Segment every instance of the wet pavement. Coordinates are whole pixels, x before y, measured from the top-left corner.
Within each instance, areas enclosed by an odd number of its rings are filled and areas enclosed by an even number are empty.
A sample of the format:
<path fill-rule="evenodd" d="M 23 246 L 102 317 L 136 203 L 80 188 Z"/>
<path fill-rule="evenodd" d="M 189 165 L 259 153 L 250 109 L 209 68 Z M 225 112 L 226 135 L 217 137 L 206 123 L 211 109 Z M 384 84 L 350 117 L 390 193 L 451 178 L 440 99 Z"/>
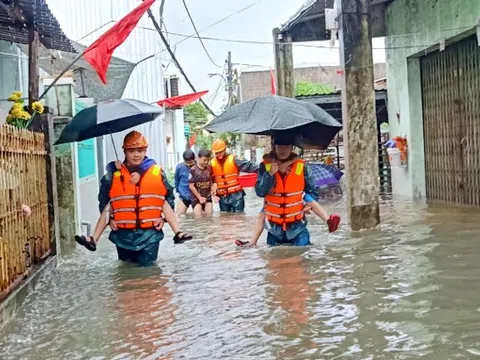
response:
<path fill-rule="evenodd" d="M 378 229 L 352 235 L 345 226 L 333 235 L 326 234 L 326 227 L 314 218 L 310 223 L 313 246 L 306 248 L 267 248 L 262 240 L 258 249 L 236 249 L 233 238 L 249 239 L 261 202 L 249 193 L 247 215 L 225 215 L 193 221 L 190 217 L 182 219 L 183 227 L 195 236 L 195 241 L 174 246 L 170 230 L 161 245 L 158 267 L 138 268 L 117 261 L 114 247 L 105 238 L 95 254 L 79 248 L 53 272 L 27 301 L 16 318 L 0 332 L 0 359 L 325 359 L 472 359 L 480 356 L 480 292 L 477 284 L 480 277 L 480 216 L 476 210 L 439 206 L 429 207 L 411 202 L 386 200 L 382 204 L 382 226 Z M 345 203 L 341 201 L 326 207 L 345 216 Z"/>

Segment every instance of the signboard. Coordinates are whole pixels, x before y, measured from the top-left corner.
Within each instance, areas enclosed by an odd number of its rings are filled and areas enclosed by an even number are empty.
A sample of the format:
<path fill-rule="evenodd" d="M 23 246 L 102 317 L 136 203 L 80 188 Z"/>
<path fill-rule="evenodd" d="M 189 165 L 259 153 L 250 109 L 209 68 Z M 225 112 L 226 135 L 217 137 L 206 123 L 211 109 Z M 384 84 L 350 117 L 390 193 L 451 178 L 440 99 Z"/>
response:
<path fill-rule="evenodd" d="M 190 133 L 191 129 L 189 124 L 185 124 L 184 127 L 184 134 L 186 135 L 190 135 Z"/>

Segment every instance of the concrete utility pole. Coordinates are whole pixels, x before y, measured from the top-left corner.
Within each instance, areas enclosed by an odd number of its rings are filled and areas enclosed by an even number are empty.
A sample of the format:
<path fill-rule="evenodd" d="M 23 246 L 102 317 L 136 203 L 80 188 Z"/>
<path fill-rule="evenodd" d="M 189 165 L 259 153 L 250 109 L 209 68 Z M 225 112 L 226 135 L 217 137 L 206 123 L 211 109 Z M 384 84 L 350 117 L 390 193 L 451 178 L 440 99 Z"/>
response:
<path fill-rule="evenodd" d="M 277 94 L 281 96 L 290 97 L 295 97 L 295 88 L 294 75 L 293 58 L 292 39 L 290 35 L 282 35 L 279 29 L 275 28 L 272 32 L 275 52 L 274 54 L 277 85 Z"/>
<path fill-rule="evenodd" d="M 374 86 L 374 78 L 369 8 L 370 0 L 340 0 L 339 33 L 341 63 L 344 70 L 344 80 L 342 90 L 342 104 L 345 157 L 347 181 L 347 199 L 349 216 L 352 230 L 357 231 L 363 229 L 373 228 L 380 223 L 379 206 L 378 152 Z"/>
<path fill-rule="evenodd" d="M 231 52 L 229 50 L 227 60 L 227 84 L 228 98 L 228 102 L 227 107 L 229 107 L 232 105 L 233 93 L 233 76 L 234 76 L 233 72 L 233 68 L 231 56 Z"/>

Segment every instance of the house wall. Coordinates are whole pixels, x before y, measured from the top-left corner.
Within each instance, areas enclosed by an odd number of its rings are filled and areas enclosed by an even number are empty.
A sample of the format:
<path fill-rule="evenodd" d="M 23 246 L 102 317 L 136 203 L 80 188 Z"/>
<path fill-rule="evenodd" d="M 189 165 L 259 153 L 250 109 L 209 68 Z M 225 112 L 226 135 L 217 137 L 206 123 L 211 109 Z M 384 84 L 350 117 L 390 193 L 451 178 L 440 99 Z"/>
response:
<path fill-rule="evenodd" d="M 392 184 L 394 193 L 418 199 L 426 197 L 422 107 L 420 63 L 420 57 L 431 51 L 436 50 L 442 39 L 448 44 L 473 31 L 480 16 L 480 0 L 396 0 L 387 7 L 387 36 L 385 41 L 388 85 L 388 109 L 390 129 L 392 136 L 407 136 L 409 151 L 409 164 L 407 169 L 392 169 Z"/>
<path fill-rule="evenodd" d="M 271 85 L 270 70 L 263 70 L 261 71 L 242 72 L 240 77 L 241 85 L 241 101 L 244 102 L 262 96 L 267 96 L 271 94 Z M 295 82 L 300 82 L 307 81 L 329 85 L 336 89 L 341 89 L 342 83 L 342 75 L 337 72 L 341 68 L 338 66 L 325 66 L 323 67 L 317 66 L 315 67 L 307 67 L 295 68 L 294 71 Z M 386 76 L 385 63 L 375 63 L 374 73 L 375 79 L 383 78 Z"/>

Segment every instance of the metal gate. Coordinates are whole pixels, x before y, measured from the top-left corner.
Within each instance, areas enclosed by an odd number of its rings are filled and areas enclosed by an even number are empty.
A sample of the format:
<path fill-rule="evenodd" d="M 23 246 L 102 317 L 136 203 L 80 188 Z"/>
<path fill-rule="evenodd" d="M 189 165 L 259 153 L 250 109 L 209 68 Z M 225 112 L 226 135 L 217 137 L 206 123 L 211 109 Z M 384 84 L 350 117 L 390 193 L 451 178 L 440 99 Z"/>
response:
<path fill-rule="evenodd" d="M 471 36 L 447 47 L 444 51 L 431 53 L 421 58 L 421 70 L 425 155 L 426 185 L 427 199 L 431 201 L 473 205 L 480 207 L 480 52 L 476 36 Z"/>

